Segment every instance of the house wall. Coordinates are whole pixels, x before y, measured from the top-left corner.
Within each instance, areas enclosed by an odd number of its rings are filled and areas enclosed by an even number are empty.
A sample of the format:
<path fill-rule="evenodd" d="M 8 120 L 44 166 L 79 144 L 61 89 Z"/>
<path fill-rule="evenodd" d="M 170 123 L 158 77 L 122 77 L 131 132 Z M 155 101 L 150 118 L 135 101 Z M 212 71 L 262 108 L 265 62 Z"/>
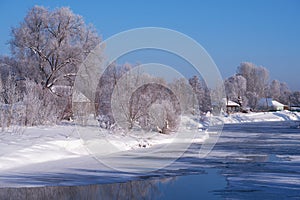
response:
<path fill-rule="evenodd" d="M 227 106 L 227 110 L 229 113 L 238 112 L 240 111 L 240 107 L 236 106 Z"/>

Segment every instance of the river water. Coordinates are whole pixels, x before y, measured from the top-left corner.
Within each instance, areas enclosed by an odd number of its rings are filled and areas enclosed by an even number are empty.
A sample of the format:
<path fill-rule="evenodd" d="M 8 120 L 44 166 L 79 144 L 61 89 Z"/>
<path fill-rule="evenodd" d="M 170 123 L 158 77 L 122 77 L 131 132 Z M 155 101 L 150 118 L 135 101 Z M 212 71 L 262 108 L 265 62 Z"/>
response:
<path fill-rule="evenodd" d="M 184 156 L 176 161 L 176 163 L 188 163 L 188 168 L 176 171 L 162 170 L 154 175 L 139 177 L 133 180 L 117 182 L 108 184 L 97 184 L 73 186 L 58 186 L 26 188 L 0 188 L 0 199 L 174 199 L 268 199 L 300 199 L 300 130 L 297 126 L 296 122 L 269 122 L 267 123 L 257 123 L 225 125 L 221 137 L 211 153 L 205 159 L 198 159 L 188 154 L 199 149 L 199 145 L 192 145 Z"/>

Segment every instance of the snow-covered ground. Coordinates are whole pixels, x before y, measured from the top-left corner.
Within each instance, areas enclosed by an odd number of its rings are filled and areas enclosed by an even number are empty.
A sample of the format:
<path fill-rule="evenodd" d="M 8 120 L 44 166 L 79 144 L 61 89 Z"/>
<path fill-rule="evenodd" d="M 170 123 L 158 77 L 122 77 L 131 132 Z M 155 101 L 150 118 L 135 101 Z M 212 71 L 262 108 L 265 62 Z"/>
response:
<path fill-rule="evenodd" d="M 240 113 L 230 114 L 229 116 L 223 117 L 221 118 L 225 124 L 240 123 L 262 122 L 282 121 L 295 121 L 300 120 L 300 112 L 280 111 L 276 112 L 262 112 L 244 113 Z"/>
<path fill-rule="evenodd" d="M 52 127 L 28 127 L 20 133 L 16 133 L 4 132 L 0 133 L 0 171 L 13 168 L 34 164 L 45 162 L 78 157 L 88 155 L 88 153 L 82 144 L 80 138 L 76 135 L 74 131 L 74 127 L 70 126 L 54 126 Z"/>
<path fill-rule="evenodd" d="M 27 127 L 15 133 L 9 132 L 0 132 L 0 177 L 8 174 L 10 175 L 26 173 L 40 173 L 50 171 L 53 169 L 76 168 L 90 168 L 94 170 L 99 168 L 99 164 L 90 153 L 84 144 L 84 142 L 78 133 L 78 127 L 68 124 L 46 127 Z M 154 149 L 159 148 L 163 145 L 174 141 L 171 136 L 160 134 L 153 136 L 139 138 L 124 134 L 105 134 L 103 140 L 103 144 L 107 141 L 116 146 L 117 151 L 128 151 L 132 152 L 147 147 Z M 226 123 L 260 122 L 273 121 L 300 121 L 300 113 L 295 113 L 287 111 L 280 112 L 258 113 L 251 113 L 245 114 L 239 113 L 220 118 Z M 208 134 L 202 129 L 204 125 L 194 123 L 187 126 L 182 131 L 186 131 L 187 142 L 192 135 L 188 135 L 188 127 L 193 127 L 198 126 L 199 130 L 199 134 L 193 142 L 201 143 L 208 138 Z M 116 150 L 112 151 L 104 145 L 102 149 L 107 153 L 117 153 Z M 6 187 L 7 185 L 0 184 L 0 187 Z M 20 183 L 21 186 L 27 183 Z M 19 185 L 15 183 L 11 185 Z"/>

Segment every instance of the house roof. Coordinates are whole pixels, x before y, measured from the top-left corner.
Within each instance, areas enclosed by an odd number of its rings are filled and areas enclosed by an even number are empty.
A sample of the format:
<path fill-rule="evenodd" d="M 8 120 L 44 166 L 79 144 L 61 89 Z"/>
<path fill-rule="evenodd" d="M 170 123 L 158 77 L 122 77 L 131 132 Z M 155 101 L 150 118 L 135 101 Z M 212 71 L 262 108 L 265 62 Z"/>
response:
<path fill-rule="evenodd" d="M 274 106 L 278 107 L 282 107 L 285 105 L 275 100 L 272 100 L 273 107 Z"/>
<path fill-rule="evenodd" d="M 241 106 L 237 103 L 230 100 L 228 100 L 227 105 L 228 106 L 235 107 L 239 107 Z"/>
<path fill-rule="evenodd" d="M 284 107 L 285 105 L 277 101 L 272 99 L 273 98 L 263 98 L 259 100 L 259 105 L 264 106 L 269 106 L 280 107 Z"/>
<path fill-rule="evenodd" d="M 234 107 L 239 107 L 241 106 L 237 103 L 233 101 L 229 100 L 228 100 L 225 98 L 223 98 L 223 100 L 227 106 Z"/>
<path fill-rule="evenodd" d="M 229 100 L 228 99 L 228 102 L 226 98 L 222 98 L 222 101 L 220 102 L 215 101 L 213 102 L 212 103 L 213 106 L 217 106 L 221 104 L 220 103 L 225 106 L 226 104 L 226 106 L 235 107 L 239 107 L 241 106 L 237 103 L 233 101 Z"/>

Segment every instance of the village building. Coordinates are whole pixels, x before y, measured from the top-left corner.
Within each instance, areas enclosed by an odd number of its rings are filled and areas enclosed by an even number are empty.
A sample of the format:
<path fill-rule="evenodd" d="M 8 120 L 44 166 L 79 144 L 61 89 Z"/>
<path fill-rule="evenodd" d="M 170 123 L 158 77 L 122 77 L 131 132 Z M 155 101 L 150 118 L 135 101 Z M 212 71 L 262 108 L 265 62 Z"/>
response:
<path fill-rule="evenodd" d="M 238 112 L 241 110 L 241 106 L 237 103 L 233 101 L 229 100 L 226 100 L 226 105 L 227 113 L 231 113 Z"/>
<path fill-rule="evenodd" d="M 272 98 L 263 98 L 259 100 L 258 105 L 259 110 L 266 111 L 281 111 L 285 109 L 286 107 L 287 106 L 277 101 Z"/>

